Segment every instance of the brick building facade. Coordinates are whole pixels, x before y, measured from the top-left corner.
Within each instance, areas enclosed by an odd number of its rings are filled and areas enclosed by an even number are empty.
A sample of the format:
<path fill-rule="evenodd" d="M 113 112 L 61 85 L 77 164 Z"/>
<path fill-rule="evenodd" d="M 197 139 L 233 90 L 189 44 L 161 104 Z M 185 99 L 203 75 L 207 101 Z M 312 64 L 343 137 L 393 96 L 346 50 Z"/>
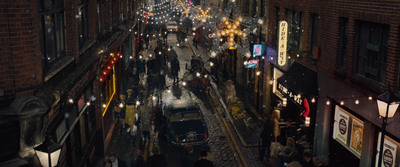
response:
<path fill-rule="evenodd" d="M 382 121 L 378 114 L 378 110 L 375 98 L 390 86 L 391 90 L 398 95 L 399 90 L 399 51 L 398 46 L 400 21 L 398 17 L 400 4 L 394 1 L 368 1 L 364 0 L 350 1 L 319 1 L 315 0 L 305 1 L 270 0 L 268 8 L 268 33 L 266 42 L 269 47 L 276 52 L 278 45 L 278 30 L 280 21 L 286 21 L 289 26 L 288 33 L 288 48 L 287 53 L 288 65 L 280 66 L 274 61 L 270 61 L 267 68 L 269 71 L 268 78 L 275 81 L 274 86 L 280 85 L 278 78 L 274 78 L 276 72 L 285 77 L 289 77 L 286 72 L 295 61 L 318 73 L 318 93 L 314 112 L 315 116 L 311 118 L 311 123 L 315 122 L 313 152 L 317 156 L 329 156 L 331 165 L 364 166 L 373 166 L 377 161 L 378 138 Z M 398 126 L 399 115 L 395 113 L 392 124 L 387 127 L 388 139 L 393 146 L 399 147 L 400 132 L 394 128 Z M 340 141 L 337 131 L 337 122 L 341 113 L 354 121 L 347 124 L 350 132 L 345 136 L 347 140 Z M 357 133 L 355 126 L 361 123 L 361 137 L 355 138 L 353 133 Z M 393 162 L 394 167 L 400 163 L 396 158 Z M 285 83 L 280 83 L 283 85 L 291 87 Z M 354 143 L 359 144 L 356 149 Z M 297 90 L 300 95 L 304 93 Z M 394 156 L 399 154 L 395 151 Z M 270 107 L 275 107 L 273 103 Z M 287 97 L 283 96 L 280 100 Z"/>
<path fill-rule="evenodd" d="M 0 158 L 0 165 L 23 166 L 38 166 L 39 162 L 32 148 L 43 142 L 46 133 L 56 142 L 62 145 L 62 149 L 59 160 L 58 166 L 95 166 L 99 159 L 103 157 L 111 137 L 115 120 L 111 113 L 115 102 L 119 96 L 123 80 L 121 76 L 125 71 L 130 62 L 126 50 L 132 50 L 135 40 L 132 29 L 137 24 L 133 19 L 140 2 L 135 0 L 81 0 L 77 1 L 69 0 L 57 1 L 49 0 L 31 1 L 24 0 L 20 1 L 0 1 L 0 56 L 0 106 L 2 134 L 2 143 Z M 104 101 L 105 92 L 102 88 L 104 84 L 100 83 L 101 71 L 105 69 L 116 56 L 117 52 L 123 54 L 112 65 L 113 70 L 114 96 Z M 107 105 L 105 110 L 103 104 Z"/>

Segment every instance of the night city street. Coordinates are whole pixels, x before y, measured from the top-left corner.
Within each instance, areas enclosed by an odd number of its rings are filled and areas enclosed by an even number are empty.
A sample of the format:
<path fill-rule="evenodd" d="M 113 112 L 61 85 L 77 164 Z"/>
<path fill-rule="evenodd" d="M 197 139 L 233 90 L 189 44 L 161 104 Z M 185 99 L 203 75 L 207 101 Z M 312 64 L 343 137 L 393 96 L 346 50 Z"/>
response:
<path fill-rule="evenodd" d="M 400 103 L 400 1 L 340 0 L 333 1 L 311 0 L 296 1 L 290 0 L 39 0 L 2 0 L 0 7 L 0 167 L 221 167 L 400 167 L 400 116 L 398 110 Z"/>

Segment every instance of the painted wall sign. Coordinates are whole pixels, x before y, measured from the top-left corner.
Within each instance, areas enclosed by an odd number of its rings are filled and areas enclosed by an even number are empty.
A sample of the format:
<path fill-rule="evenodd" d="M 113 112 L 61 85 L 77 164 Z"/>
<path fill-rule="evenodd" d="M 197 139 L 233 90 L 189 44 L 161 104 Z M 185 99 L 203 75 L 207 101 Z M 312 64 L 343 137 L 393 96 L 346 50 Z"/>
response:
<path fill-rule="evenodd" d="M 280 83 L 278 83 L 278 91 L 284 95 L 286 95 L 287 96 L 300 105 L 304 104 L 303 103 L 303 101 L 301 97 L 297 95 L 299 94 L 296 93 L 291 91 L 283 85 Z"/>
<path fill-rule="evenodd" d="M 253 55 L 256 56 L 261 56 L 262 54 L 263 49 L 263 45 L 261 44 L 256 44 L 254 45 L 253 46 Z"/>
<path fill-rule="evenodd" d="M 280 22 L 279 31 L 279 37 L 278 54 L 278 65 L 282 66 L 286 64 L 287 58 L 286 59 L 287 42 L 287 36 L 288 26 L 286 21 L 282 21 Z"/>

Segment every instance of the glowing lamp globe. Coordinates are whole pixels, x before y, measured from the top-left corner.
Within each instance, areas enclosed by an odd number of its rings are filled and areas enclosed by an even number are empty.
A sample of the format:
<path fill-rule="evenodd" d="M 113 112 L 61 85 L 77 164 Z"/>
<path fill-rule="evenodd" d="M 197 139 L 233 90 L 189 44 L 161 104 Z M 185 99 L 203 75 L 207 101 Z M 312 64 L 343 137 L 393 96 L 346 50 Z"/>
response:
<path fill-rule="evenodd" d="M 47 135 L 45 140 L 43 143 L 36 147 L 34 149 L 38 157 L 40 162 L 43 167 L 52 167 L 57 165 L 59 157 L 61 150 L 61 145 L 52 141 L 50 137 Z"/>
<path fill-rule="evenodd" d="M 377 102 L 379 113 L 380 116 L 389 118 L 393 117 L 399 105 L 400 101 L 400 99 L 393 94 L 389 89 L 382 94 L 377 97 Z"/>

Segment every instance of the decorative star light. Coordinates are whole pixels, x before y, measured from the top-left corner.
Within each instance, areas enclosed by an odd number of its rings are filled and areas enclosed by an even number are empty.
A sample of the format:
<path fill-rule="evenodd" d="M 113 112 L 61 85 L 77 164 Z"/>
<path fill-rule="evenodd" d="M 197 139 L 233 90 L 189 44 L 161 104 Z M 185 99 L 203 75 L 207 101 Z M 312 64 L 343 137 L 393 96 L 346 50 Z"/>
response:
<path fill-rule="evenodd" d="M 240 17 L 237 19 L 236 19 L 234 23 L 230 23 L 228 19 L 225 17 L 223 17 L 222 20 L 225 26 L 226 27 L 222 30 L 218 31 L 217 35 L 220 36 L 227 36 L 228 38 L 228 42 L 229 46 L 233 46 L 234 45 L 234 41 L 235 35 L 244 37 L 246 36 L 246 32 L 245 34 L 244 31 L 238 29 L 239 26 L 242 20 L 242 18 Z"/>
<path fill-rule="evenodd" d="M 206 18 L 210 18 L 211 17 L 208 13 L 210 12 L 210 8 L 209 8 L 204 11 L 204 10 L 200 8 L 199 11 L 199 15 L 197 17 L 203 21 L 201 22 L 206 22 Z"/>

